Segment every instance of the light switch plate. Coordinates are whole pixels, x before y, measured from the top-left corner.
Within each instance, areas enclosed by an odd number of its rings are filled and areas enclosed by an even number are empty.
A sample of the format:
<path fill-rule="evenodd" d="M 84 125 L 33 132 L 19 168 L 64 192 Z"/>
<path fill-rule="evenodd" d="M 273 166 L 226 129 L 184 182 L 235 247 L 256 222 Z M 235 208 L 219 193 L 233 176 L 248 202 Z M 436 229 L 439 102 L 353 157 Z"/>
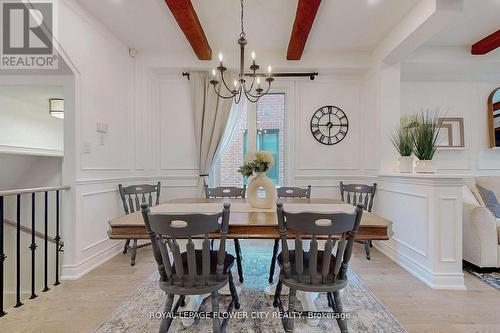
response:
<path fill-rule="evenodd" d="M 108 124 L 103 122 L 97 122 L 97 132 L 102 133 L 107 133 L 108 131 Z"/>
<path fill-rule="evenodd" d="M 90 142 L 86 141 L 84 141 L 83 144 L 83 153 L 90 154 L 91 152 L 91 146 Z"/>

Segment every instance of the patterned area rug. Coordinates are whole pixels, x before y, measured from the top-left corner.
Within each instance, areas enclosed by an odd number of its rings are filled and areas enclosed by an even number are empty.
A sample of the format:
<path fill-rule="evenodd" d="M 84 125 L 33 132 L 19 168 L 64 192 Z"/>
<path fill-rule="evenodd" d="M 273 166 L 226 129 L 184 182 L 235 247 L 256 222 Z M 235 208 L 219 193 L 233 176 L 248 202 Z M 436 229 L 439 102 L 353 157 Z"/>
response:
<path fill-rule="evenodd" d="M 471 274 L 485 283 L 491 286 L 497 290 L 500 290 L 500 272 L 482 273 L 476 271 L 471 267 L 467 266 L 469 265 L 464 265 L 463 269 L 467 272 Z"/>
<path fill-rule="evenodd" d="M 264 294 L 264 289 L 268 284 L 268 274 L 269 264 L 272 252 L 272 243 L 262 242 L 252 245 L 241 242 L 243 255 L 243 270 L 245 279 L 240 296 L 241 309 L 233 311 L 247 312 L 248 318 L 233 318 L 229 320 L 227 332 L 250 333 L 284 332 L 281 321 L 276 317 L 277 311 L 272 305 L 273 298 Z M 133 295 L 115 309 L 96 330 L 97 333 L 136 332 L 158 332 L 160 319 L 150 318 L 150 313 L 154 312 L 163 311 L 165 296 L 158 286 L 158 274 L 155 273 L 142 284 Z M 342 292 L 344 307 L 350 316 L 348 323 L 350 332 L 393 333 L 406 332 L 402 326 L 373 294 L 354 272 L 349 271 L 349 284 Z M 339 332 L 336 319 L 321 319 L 317 328 L 307 325 L 305 319 L 295 319 L 295 332 Z M 191 327 L 184 327 L 177 317 L 171 325 L 169 332 L 212 332 L 212 319 L 197 319 Z M 319 311 L 332 311 L 327 304 L 326 295 L 320 294 L 315 303 Z M 230 296 L 220 296 L 220 311 L 225 311 L 230 301 Z M 210 298 L 206 298 L 200 308 L 200 311 L 211 311 Z M 234 253 L 231 247 L 234 242 L 228 241 L 228 253 Z M 288 297 L 282 296 L 283 302 L 286 309 Z M 238 282 L 235 266 L 232 273 Z M 296 307 L 299 312 L 302 308 L 299 301 Z M 269 315 L 258 315 L 266 312 Z"/>

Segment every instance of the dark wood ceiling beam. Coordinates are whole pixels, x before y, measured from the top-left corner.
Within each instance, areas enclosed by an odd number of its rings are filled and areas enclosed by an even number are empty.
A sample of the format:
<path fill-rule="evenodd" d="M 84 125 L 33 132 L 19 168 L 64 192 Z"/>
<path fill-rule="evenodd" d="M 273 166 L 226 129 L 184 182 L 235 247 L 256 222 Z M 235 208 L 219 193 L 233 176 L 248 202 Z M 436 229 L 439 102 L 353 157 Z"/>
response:
<path fill-rule="evenodd" d="M 488 53 L 499 47 L 500 47 L 500 29 L 492 34 L 486 37 L 473 45 L 472 44 L 471 50 L 471 54 L 474 55 L 483 55 Z"/>
<path fill-rule="evenodd" d="M 166 3 L 194 51 L 199 60 L 212 60 L 212 51 L 209 44 L 194 8 L 190 0 L 165 0 Z"/>
<path fill-rule="evenodd" d="M 287 60 L 300 60 L 303 52 L 318 9 L 320 4 L 321 0 L 299 0 L 291 35 L 288 47 L 287 56 Z"/>

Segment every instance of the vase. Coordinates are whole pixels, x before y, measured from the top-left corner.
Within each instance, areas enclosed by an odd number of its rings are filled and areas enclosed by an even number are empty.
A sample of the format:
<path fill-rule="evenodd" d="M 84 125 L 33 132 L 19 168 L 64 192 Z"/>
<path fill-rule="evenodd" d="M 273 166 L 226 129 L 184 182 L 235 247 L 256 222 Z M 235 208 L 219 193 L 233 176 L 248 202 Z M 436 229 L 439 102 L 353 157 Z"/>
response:
<path fill-rule="evenodd" d="M 436 171 L 435 166 L 434 168 L 433 161 L 431 160 L 418 160 L 416 161 L 415 172 L 420 173 L 435 173 Z"/>
<path fill-rule="evenodd" d="M 402 156 L 398 158 L 399 164 L 399 169 L 400 173 L 412 173 L 413 171 L 413 156 Z"/>
<path fill-rule="evenodd" d="M 250 179 L 247 190 L 248 201 L 252 207 L 257 208 L 269 209 L 274 207 L 276 203 L 277 197 L 277 191 L 276 187 L 272 181 L 268 178 L 264 172 L 258 172 L 254 177 Z M 264 195 L 263 197 L 259 197 L 259 189 L 263 189 Z"/>

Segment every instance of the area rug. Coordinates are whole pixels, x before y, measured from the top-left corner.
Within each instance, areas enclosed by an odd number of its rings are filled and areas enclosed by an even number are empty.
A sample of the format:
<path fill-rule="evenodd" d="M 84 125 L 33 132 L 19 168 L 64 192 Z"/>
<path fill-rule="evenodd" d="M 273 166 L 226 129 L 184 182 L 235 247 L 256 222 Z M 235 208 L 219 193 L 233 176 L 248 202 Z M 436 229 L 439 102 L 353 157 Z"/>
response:
<path fill-rule="evenodd" d="M 483 282 L 500 291 L 500 272 L 496 271 L 498 272 L 483 273 L 475 271 L 474 268 L 471 267 L 467 265 L 464 265 L 463 269 L 467 272 L 479 279 Z"/>
<path fill-rule="evenodd" d="M 242 242 L 244 283 L 240 285 L 242 289 L 240 296 L 241 309 L 233 311 L 247 312 L 247 318 L 233 318 L 229 320 L 227 332 L 251 333 L 284 332 L 281 321 L 276 315 L 277 310 L 272 305 L 273 298 L 264 294 L 264 289 L 268 284 L 268 272 L 272 249 L 272 243 L 262 242 L 252 245 Z M 151 318 L 151 313 L 163 311 L 165 296 L 158 286 L 158 274 L 155 273 L 140 285 L 137 291 L 115 309 L 94 332 L 98 333 L 137 332 L 158 332 L 160 319 Z M 348 325 L 350 332 L 391 333 L 407 332 L 402 326 L 374 295 L 354 272 L 350 270 L 348 274 L 349 284 L 342 292 L 344 307 L 349 315 Z M 304 318 L 295 319 L 295 332 L 339 332 L 336 320 L 329 318 L 320 319 L 319 325 L 315 327 L 308 326 Z M 197 319 L 191 327 L 184 327 L 179 319 L 175 318 L 168 332 L 212 332 L 212 319 Z M 315 303 L 319 311 L 332 311 L 327 304 L 326 295 L 320 294 Z M 220 310 L 225 311 L 230 301 L 230 296 L 220 296 Z M 206 298 L 200 308 L 200 311 L 211 311 L 210 298 Z M 297 302 L 296 308 L 299 312 L 302 308 L 300 302 Z M 282 297 L 284 306 L 287 307 L 287 297 Z M 233 272 L 237 282 L 237 272 Z M 229 247 L 227 252 L 234 253 Z M 261 313 L 268 313 L 267 318 Z M 232 245 L 233 241 L 227 244 Z"/>

